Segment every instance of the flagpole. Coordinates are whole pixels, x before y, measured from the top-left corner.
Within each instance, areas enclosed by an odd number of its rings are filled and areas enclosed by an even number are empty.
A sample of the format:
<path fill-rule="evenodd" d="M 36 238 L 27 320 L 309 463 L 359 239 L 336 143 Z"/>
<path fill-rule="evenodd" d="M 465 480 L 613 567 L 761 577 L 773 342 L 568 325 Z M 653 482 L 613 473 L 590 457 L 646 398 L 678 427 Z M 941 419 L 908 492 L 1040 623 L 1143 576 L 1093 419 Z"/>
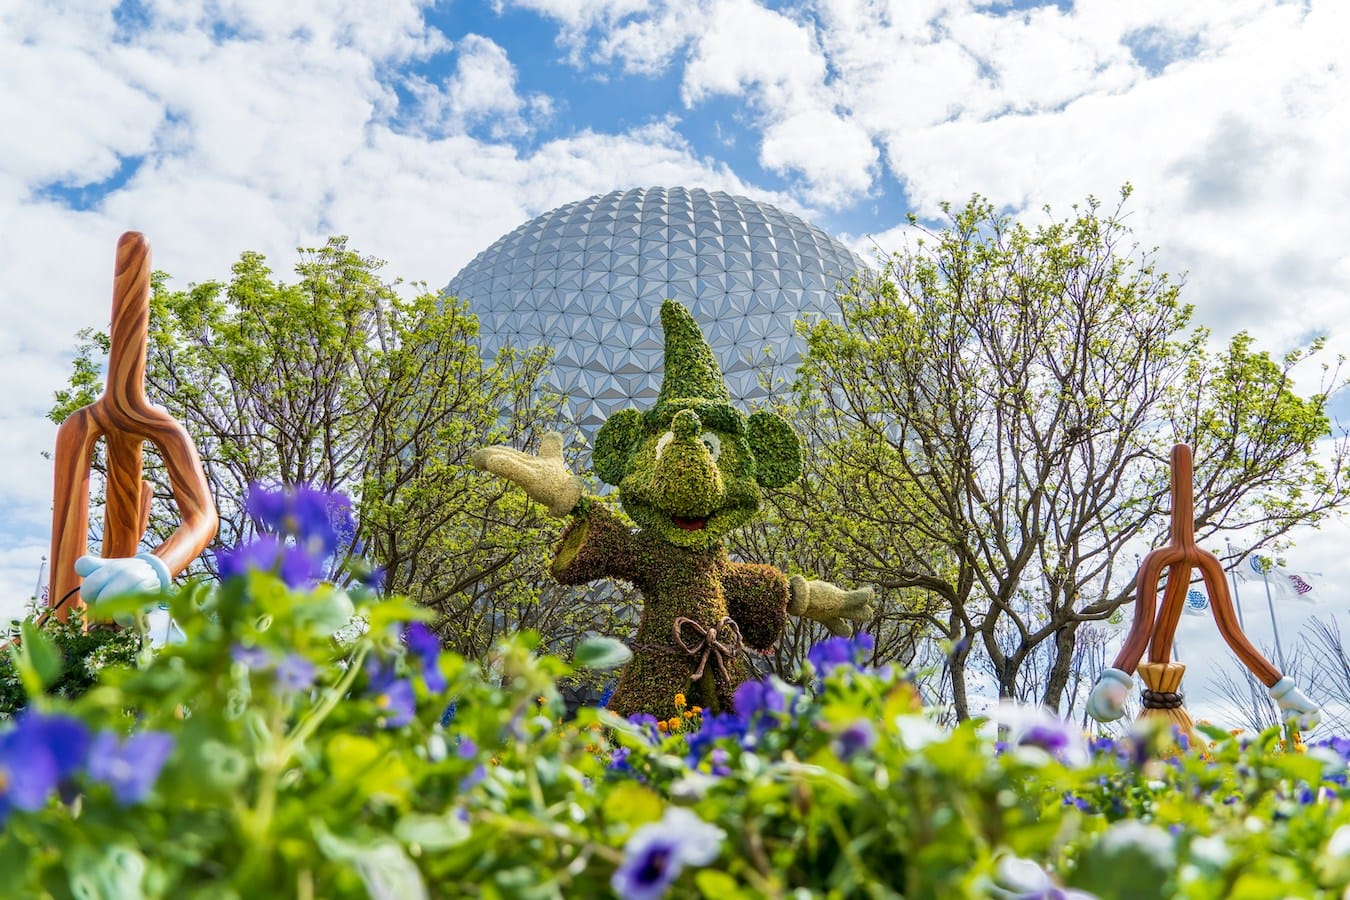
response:
<path fill-rule="evenodd" d="M 1235 565 L 1229 572 L 1233 591 L 1234 605 L 1238 616 L 1240 629 L 1245 633 L 1245 626 L 1239 592 Z M 1245 677 L 1248 683 L 1253 705 L 1253 714 L 1259 717 L 1262 707 L 1256 686 L 1256 680 L 1251 671 L 1244 666 L 1243 669 Z M 1225 537 L 1225 543 L 1228 550 L 1229 558 L 1233 557 L 1233 549 L 1230 541 Z"/>
<path fill-rule="evenodd" d="M 1287 667 L 1283 653 L 1279 635 L 1279 631 L 1273 606 L 1273 601 L 1269 581 L 1269 566 L 1262 565 L 1262 572 L 1271 620 L 1276 649 L 1280 664 L 1282 674 L 1287 673 Z"/>

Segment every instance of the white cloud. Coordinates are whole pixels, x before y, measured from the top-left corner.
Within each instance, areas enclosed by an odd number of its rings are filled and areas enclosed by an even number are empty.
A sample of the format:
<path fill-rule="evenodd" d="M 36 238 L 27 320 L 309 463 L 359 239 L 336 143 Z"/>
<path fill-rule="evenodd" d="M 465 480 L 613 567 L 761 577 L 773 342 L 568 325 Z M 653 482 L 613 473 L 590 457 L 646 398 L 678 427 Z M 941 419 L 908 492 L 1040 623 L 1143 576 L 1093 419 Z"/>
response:
<path fill-rule="evenodd" d="M 488 135 L 495 139 L 522 136 L 530 133 L 551 114 L 552 104 L 547 96 L 535 93 L 523 98 L 516 91 L 517 74 L 504 49 L 490 39 L 471 33 L 459 41 L 457 66 L 441 88 L 419 78 L 410 86 L 421 103 L 418 128 L 434 133 L 461 133 L 476 126 L 484 126 Z"/>
<path fill-rule="evenodd" d="M 862 127 L 826 109 L 804 107 L 765 128 L 760 155 L 761 163 L 770 170 L 783 173 L 802 172 L 809 181 L 807 196 L 826 204 L 865 193 L 871 184 L 879 153 Z"/>
<path fill-rule="evenodd" d="M 570 61 L 575 65 L 582 65 L 589 44 L 596 38 L 593 32 L 608 33 L 623 27 L 624 22 L 644 13 L 650 14 L 655 7 L 690 6 L 685 0 L 677 0 L 673 3 L 647 0 L 493 0 L 498 12 L 507 7 L 529 10 L 555 20 L 561 27 L 558 37 L 558 45 L 568 50 Z"/>

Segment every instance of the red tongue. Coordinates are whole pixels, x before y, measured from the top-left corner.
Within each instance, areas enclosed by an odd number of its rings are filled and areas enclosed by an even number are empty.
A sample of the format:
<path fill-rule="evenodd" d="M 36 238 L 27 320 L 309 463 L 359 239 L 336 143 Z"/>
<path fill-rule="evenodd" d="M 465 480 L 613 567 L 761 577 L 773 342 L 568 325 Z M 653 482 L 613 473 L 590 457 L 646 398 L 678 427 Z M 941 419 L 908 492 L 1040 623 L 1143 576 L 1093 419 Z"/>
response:
<path fill-rule="evenodd" d="M 706 518 L 688 518 L 676 516 L 672 516 L 672 520 L 676 526 L 684 530 L 695 531 L 704 529 L 706 525 Z"/>

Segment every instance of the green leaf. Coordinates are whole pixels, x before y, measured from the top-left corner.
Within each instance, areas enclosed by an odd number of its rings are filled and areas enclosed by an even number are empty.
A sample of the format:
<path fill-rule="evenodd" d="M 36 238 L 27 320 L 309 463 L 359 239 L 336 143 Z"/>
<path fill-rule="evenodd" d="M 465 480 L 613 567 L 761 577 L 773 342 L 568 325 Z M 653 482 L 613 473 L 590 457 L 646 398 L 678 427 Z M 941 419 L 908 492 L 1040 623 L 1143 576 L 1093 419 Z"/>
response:
<path fill-rule="evenodd" d="M 30 620 L 25 620 L 21 625 L 22 642 L 19 649 L 32 675 L 36 677 L 37 683 L 36 690 L 30 689 L 30 693 L 40 693 L 48 686 L 54 682 L 61 673 L 63 665 L 62 655 L 54 642 L 46 635 Z M 21 674 L 25 666 L 20 663 Z"/>
<path fill-rule="evenodd" d="M 624 823 L 634 828 L 640 825 L 659 820 L 663 814 L 664 803 L 656 794 L 646 787 L 633 782 L 626 781 L 618 784 L 605 799 L 602 807 L 605 818 L 610 821 Z"/>
<path fill-rule="evenodd" d="M 355 614 L 354 604 L 346 591 L 330 585 L 324 585 L 314 590 L 308 599 L 295 603 L 291 612 L 297 624 L 310 626 L 315 633 L 325 637 L 331 635 L 347 625 Z"/>
<path fill-rule="evenodd" d="M 420 872 L 400 845 L 387 837 L 364 842 L 341 838 L 328 831 L 321 821 L 315 820 L 312 825 L 320 849 L 329 859 L 352 865 L 360 876 L 370 897 L 380 900 L 416 900 L 429 896 Z"/>
<path fill-rule="evenodd" d="M 148 866 L 146 859 L 131 847 L 116 845 L 95 848 L 85 844 L 80 844 L 68 850 L 71 894 L 78 900 L 137 900 L 146 896 L 143 886 Z"/>
<path fill-rule="evenodd" d="M 733 900 L 740 897 L 747 896 L 746 892 L 741 891 L 735 879 L 726 873 L 718 870 L 710 869 L 701 869 L 694 876 L 695 884 L 703 896 L 720 900 Z"/>
<path fill-rule="evenodd" d="M 356 784 L 369 795 L 398 800 L 406 797 L 411 787 L 408 765 L 403 757 L 392 751 L 388 751 L 375 741 L 366 737 L 339 733 L 328 742 L 326 753 L 333 778 L 336 782 Z"/>
<path fill-rule="evenodd" d="M 470 837 L 471 831 L 470 826 L 453 812 L 440 816 L 420 814 L 407 814 L 395 824 L 394 831 L 395 836 L 406 845 L 420 847 L 421 850 L 434 852 L 458 845 Z"/>
<path fill-rule="evenodd" d="M 1194 727 L 1196 731 L 1200 732 L 1212 741 L 1220 742 L 1229 740 L 1232 736 L 1228 730 L 1208 723 L 1196 723 Z"/>
<path fill-rule="evenodd" d="M 1072 878 L 1073 885 L 1096 894 L 1102 900 L 1125 900 L 1129 898 L 1173 896 L 1173 892 L 1166 888 L 1176 868 L 1176 859 L 1173 840 L 1165 830 L 1132 820 L 1123 820 L 1115 824 L 1100 836 L 1098 841 L 1085 851 Z"/>
<path fill-rule="evenodd" d="M 616 639 L 603 636 L 594 636 L 584 640 L 577 646 L 574 656 L 574 664 L 594 669 L 611 669 L 627 663 L 632 657 L 632 652 L 627 645 Z"/>

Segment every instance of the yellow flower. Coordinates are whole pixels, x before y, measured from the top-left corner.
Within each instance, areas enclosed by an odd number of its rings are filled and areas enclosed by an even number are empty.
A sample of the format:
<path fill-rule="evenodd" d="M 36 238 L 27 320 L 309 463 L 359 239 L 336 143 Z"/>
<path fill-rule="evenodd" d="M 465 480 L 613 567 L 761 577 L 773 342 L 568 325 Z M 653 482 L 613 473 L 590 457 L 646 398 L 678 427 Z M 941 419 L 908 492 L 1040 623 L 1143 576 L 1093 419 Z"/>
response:
<path fill-rule="evenodd" d="M 667 731 L 669 727 L 666 721 L 662 720 L 657 723 L 658 730 L 663 733 Z"/>
<path fill-rule="evenodd" d="M 674 697 L 674 704 L 677 709 L 683 709 L 686 705 L 686 700 L 685 695 L 682 693 L 676 693 Z"/>
<path fill-rule="evenodd" d="M 694 705 L 696 706 L 691 707 L 691 712 L 695 714 L 701 714 L 703 710 L 701 706 Z"/>

